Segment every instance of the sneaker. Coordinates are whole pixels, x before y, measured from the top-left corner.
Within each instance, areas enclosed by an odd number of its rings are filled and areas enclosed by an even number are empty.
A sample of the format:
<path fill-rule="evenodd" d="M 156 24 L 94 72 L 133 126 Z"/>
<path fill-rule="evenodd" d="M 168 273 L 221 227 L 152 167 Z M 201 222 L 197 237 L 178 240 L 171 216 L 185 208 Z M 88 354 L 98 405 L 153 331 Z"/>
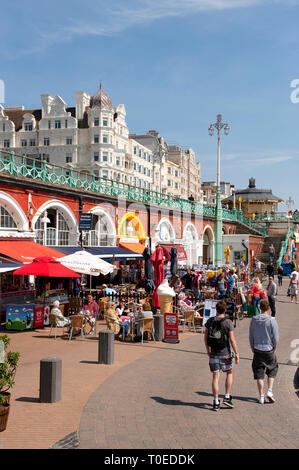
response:
<path fill-rule="evenodd" d="M 265 401 L 264 396 L 265 395 L 261 395 L 258 401 L 260 404 L 264 404 Z"/>
<path fill-rule="evenodd" d="M 213 402 L 213 411 L 218 411 L 220 408 L 220 403 L 216 404 L 217 403 Z"/>
<path fill-rule="evenodd" d="M 232 397 L 230 394 L 229 398 L 224 397 L 223 402 L 223 404 L 229 407 L 230 408 L 234 408 L 234 406 L 232 402 Z"/>
<path fill-rule="evenodd" d="M 268 390 L 267 394 L 267 398 L 270 403 L 274 403 L 275 401 L 275 397 L 274 399 L 273 392 L 270 390 Z"/>

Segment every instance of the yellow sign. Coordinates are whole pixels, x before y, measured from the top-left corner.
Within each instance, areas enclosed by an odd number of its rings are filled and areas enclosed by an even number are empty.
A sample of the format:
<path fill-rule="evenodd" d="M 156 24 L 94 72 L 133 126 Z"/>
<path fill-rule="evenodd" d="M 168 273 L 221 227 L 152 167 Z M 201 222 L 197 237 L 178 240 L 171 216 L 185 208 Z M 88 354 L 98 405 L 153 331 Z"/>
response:
<path fill-rule="evenodd" d="M 145 231 L 142 223 L 139 217 L 133 213 L 126 213 L 122 218 L 118 226 L 117 235 L 120 239 L 121 237 L 130 238 L 137 238 L 140 240 L 145 240 L 146 238 Z"/>

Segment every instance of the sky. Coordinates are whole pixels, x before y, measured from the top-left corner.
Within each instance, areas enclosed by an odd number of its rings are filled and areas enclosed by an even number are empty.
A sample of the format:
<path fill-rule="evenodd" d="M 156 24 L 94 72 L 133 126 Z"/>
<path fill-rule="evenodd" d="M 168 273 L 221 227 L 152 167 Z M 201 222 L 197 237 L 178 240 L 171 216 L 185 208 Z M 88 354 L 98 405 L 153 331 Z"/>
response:
<path fill-rule="evenodd" d="M 1 11 L 0 79 L 5 83 L 4 105 L 23 105 L 28 109 L 41 108 L 40 94 L 60 95 L 70 107 L 75 105 L 75 91 L 83 90 L 92 95 L 98 90 L 101 80 L 105 92 L 111 97 L 114 107 L 121 103 L 125 105 L 130 133 L 145 133 L 151 129 L 157 130 L 167 143 L 194 149 L 201 164 L 202 181 L 215 180 L 217 167 L 217 137 L 208 135 L 208 126 L 216 121 L 217 113 L 231 126 L 230 135 L 221 137 L 221 180 L 230 182 L 238 188 L 246 188 L 250 177 L 256 178 L 256 186 L 271 190 L 285 201 L 291 196 L 294 201 L 293 209 L 299 208 L 298 169 L 299 155 L 299 0 L 109 0 L 61 1 L 42 2 L 35 0 L 17 1 L 4 4 Z M 281 205 L 279 210 L 286 210 L 286 205 Z"/>

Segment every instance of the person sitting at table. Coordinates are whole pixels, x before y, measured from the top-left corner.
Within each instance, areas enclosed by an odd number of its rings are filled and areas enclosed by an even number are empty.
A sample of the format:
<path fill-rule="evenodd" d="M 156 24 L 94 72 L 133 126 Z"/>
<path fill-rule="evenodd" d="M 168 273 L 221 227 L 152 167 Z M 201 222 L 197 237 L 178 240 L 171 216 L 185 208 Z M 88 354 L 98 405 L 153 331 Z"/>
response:
<path fill-rule="evenodd" d="M 119 340 L 123 339 L 123 328 L 124 330 L 124 335 L 127 336 L 129 329 L 129 322 L 124 322 L 120 321 L 119 317 L 115 309 L 115 303 L 113 302 L 109 302 L 108 307 L 105 313 L 104 318 L 105 318 L 108 329 L 113 331 Z"/>
<path fill-rule="evenodd" d="M 126 300 L 122 298 L 120 301 L 119 305 L 116 307 L 116 311 L 119 317 L 128 315 L 130 312 L 130 311 L 126 306 L 125 301 Z"/>
<path fill-rule="evenodd" d="M 194 311 L 195 316 L 199 316 L 199 313 L 195 310 L 194 309 L 190 300 L 185 297 L 187 296 L 183 293 L 180 293 L 178 296 L 179 301 L 178 302 L 180 308 L 183 316 L 184 314 L 184 312 L 188 310 L 189 311 Z"/>
<path fill-rule="evenodd" d="M 90 334 L 95 331 L 96 321 L 96 316 L 98 313 L 98 306 L 96 302 L 94 300 L 92 295 L 88 294 L 87 298 L 83 302 L 83 310 L 90 312 L 90 315 L 87 316 L 87 321 L 91 327 L 91 329 L 89 333 Z"/>
<path fill-rule="evenodd" d="M 107 286 L 107 284 L 103 284 L 102 286 L 104 290 L 105 294 L 105 295 L 109 296 L 113 297 L 112 296 L 117 294 L 116 290 L 112 289 L 111 285 Z"/>
<path fill-rule="evenodd" d="M 57 299 L 56 301 L 53 302 L 53 307 L 50 312 L 50 315 L 54 315 L 56 319 L 56 323 L 58 327 L 61 327 L 68 326 L 71 324 L 71 320 L 68 318 L 64 317 L 59 307 L 60 303 Z"/>

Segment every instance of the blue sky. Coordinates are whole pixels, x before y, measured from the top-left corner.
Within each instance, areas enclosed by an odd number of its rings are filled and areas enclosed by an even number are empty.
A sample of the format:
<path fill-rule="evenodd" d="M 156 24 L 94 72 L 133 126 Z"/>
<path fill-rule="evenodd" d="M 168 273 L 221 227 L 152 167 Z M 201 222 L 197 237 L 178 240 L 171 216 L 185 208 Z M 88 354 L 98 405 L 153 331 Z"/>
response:
<path fill-rule="evenodd" d="M 274 193 L 286 200 L 290 194 L 299 210 L 298 170 L 299 152 L 299 105 L 291 102 L 291 82 L 299 77 L 299 0 L 116 0 L 88 0 L 83 1 L 54 0 L 50 3 L 31 0 L 25 2 L 17 1 L 2 7 L 1 18 L 0 78 L 5 82 L 5 105 L 23 104 L 27 108 L 40 108 L 40 93 L 58 94 L 72 107 L 75 103 L 74 92 L 80 89 L 92 94 L 97 91 L 101 80 L 114 105 L 125 103 L 130 132 L 144 133 L 151 129 L 157 129 L 167 142 L 194 148 L 202 167 L 202 180 L 211 180 L 216 178 L 216 136 L 210 137 L 207 129 L 220 112 L 231 127 L 231 135 L 222 137 L 222 158 L 221 179 L 232 182 L 239 188 L 247 187 L 250 176 L 256 178 L 257 187 L 272 188 Z"/>

